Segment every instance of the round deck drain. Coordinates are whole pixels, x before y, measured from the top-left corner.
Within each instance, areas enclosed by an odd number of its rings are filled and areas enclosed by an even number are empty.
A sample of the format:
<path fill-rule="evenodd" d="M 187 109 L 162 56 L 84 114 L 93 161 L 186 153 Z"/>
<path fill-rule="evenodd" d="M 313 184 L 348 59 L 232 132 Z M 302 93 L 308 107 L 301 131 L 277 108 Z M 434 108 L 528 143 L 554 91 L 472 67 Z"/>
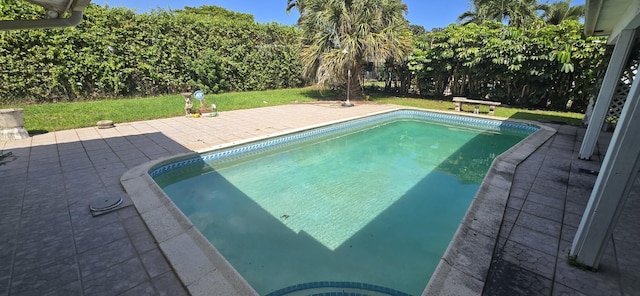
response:
<path fill-rule="evenodd" d="M 121 197 L 115 198 L 110 198 L 105 198 L 98 201 L 90 205 L 90 210 L 93 212 L 102 212 L 110 210 L 115 208 L 120 205 L 123 201 Z"/>
<path fill-rule="evenodd" d="M 267 296 L 295 296 L 302 295 L 335 296 L 411 296 L 411 295 L 397 290 L 385 287 L 363 283 L 353 282 L 343 282 L 327 281 L 325 282 L 311 282 L 290 286 L 267 294 Z"/>

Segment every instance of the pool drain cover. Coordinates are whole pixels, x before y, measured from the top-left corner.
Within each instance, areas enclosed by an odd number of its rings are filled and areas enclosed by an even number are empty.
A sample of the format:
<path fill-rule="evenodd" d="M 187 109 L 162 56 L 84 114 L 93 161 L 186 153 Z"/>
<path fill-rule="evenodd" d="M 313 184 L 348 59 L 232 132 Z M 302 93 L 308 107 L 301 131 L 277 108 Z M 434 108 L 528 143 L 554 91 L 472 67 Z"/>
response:
<path fill-rule="evenodd" d="M 290 286 L 267 294 L 267 296 L 283 296 L 306 295 L 349 296 L 354 295 L 385 296 L 409 296 L 411 295 L 400 291 L 385 287 L 363 283 L 353 282 L 339 282 L 327 281 L 325 282 L 311 282 Z"/>
<path fill-rule="evenodd" d="M 121 197 L 114 198 L 110 197 L 109 198 L 105 198 L 91 204 L 90 206 L 90 210 L 92 213 L 92 215 L 96 216 L 107 212 L 114 209 L 120 205 L 123 201 Z"/>

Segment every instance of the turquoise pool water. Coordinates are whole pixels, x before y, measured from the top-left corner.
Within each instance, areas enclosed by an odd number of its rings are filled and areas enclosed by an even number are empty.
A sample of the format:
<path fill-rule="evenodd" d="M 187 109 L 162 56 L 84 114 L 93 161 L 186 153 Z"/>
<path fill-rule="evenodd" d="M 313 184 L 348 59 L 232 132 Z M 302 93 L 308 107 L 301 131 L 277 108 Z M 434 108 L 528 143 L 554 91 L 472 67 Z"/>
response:
<path fill-rule="evenodd" d="M 359 131 L 326 137 L 257 154 L 209 163 L 197 163 L 154 178 L 172 200 L 238 271 L 261 295 L 283 288 L 302 283 L 324 281 L 362 282 L 386 287 L 412 294 L 421 293 L 452 237 L 493 159 L 525 137 L 524 133 L 505 133 L 405 119 L 376 124 Z"/>

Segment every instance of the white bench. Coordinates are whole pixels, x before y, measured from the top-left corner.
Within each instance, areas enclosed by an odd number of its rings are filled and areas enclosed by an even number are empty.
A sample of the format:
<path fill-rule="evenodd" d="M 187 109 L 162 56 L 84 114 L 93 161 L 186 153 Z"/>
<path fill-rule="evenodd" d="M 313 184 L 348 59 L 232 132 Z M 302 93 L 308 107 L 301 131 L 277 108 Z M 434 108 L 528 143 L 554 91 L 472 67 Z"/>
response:
<path fill-rule="evenodd" d="M 464 97 L 453 97 L 453 101 L 455 106 L 455 111 L 462 111 L 462 104 L 465 103 L 473 104 L 474 106 L 474 114 L 478 114 L 479 112 L 479 105 L 489 105 L 490 111 L 489 109 L 489 114 L 493 116 L 495 109 L 495 107 L 501 105 L 501 104 L 502 103 L 493 101 L 477 100 L 468 99 Z"/>

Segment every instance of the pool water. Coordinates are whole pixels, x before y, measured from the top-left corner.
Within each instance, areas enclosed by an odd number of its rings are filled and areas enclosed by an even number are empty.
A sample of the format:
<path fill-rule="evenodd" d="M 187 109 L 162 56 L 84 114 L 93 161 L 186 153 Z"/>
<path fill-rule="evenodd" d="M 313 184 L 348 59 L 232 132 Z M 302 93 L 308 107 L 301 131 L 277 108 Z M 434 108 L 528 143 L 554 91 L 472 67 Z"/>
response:
<path fill-rule="evenodd" d="M 156 179 L 170 198 L 260 295 L 301 283 L 324 281 L 362 282 L 386 287 L 414 295 L 421 294 L 450 241 L 494 158 L 524 138 L 522 134 L 503 134 L 411 120 L 396 120 L 359 131 L 309 143 L 305 143 L 230 162 L 201 165 L 196 175 L 192 168 Z"/>

